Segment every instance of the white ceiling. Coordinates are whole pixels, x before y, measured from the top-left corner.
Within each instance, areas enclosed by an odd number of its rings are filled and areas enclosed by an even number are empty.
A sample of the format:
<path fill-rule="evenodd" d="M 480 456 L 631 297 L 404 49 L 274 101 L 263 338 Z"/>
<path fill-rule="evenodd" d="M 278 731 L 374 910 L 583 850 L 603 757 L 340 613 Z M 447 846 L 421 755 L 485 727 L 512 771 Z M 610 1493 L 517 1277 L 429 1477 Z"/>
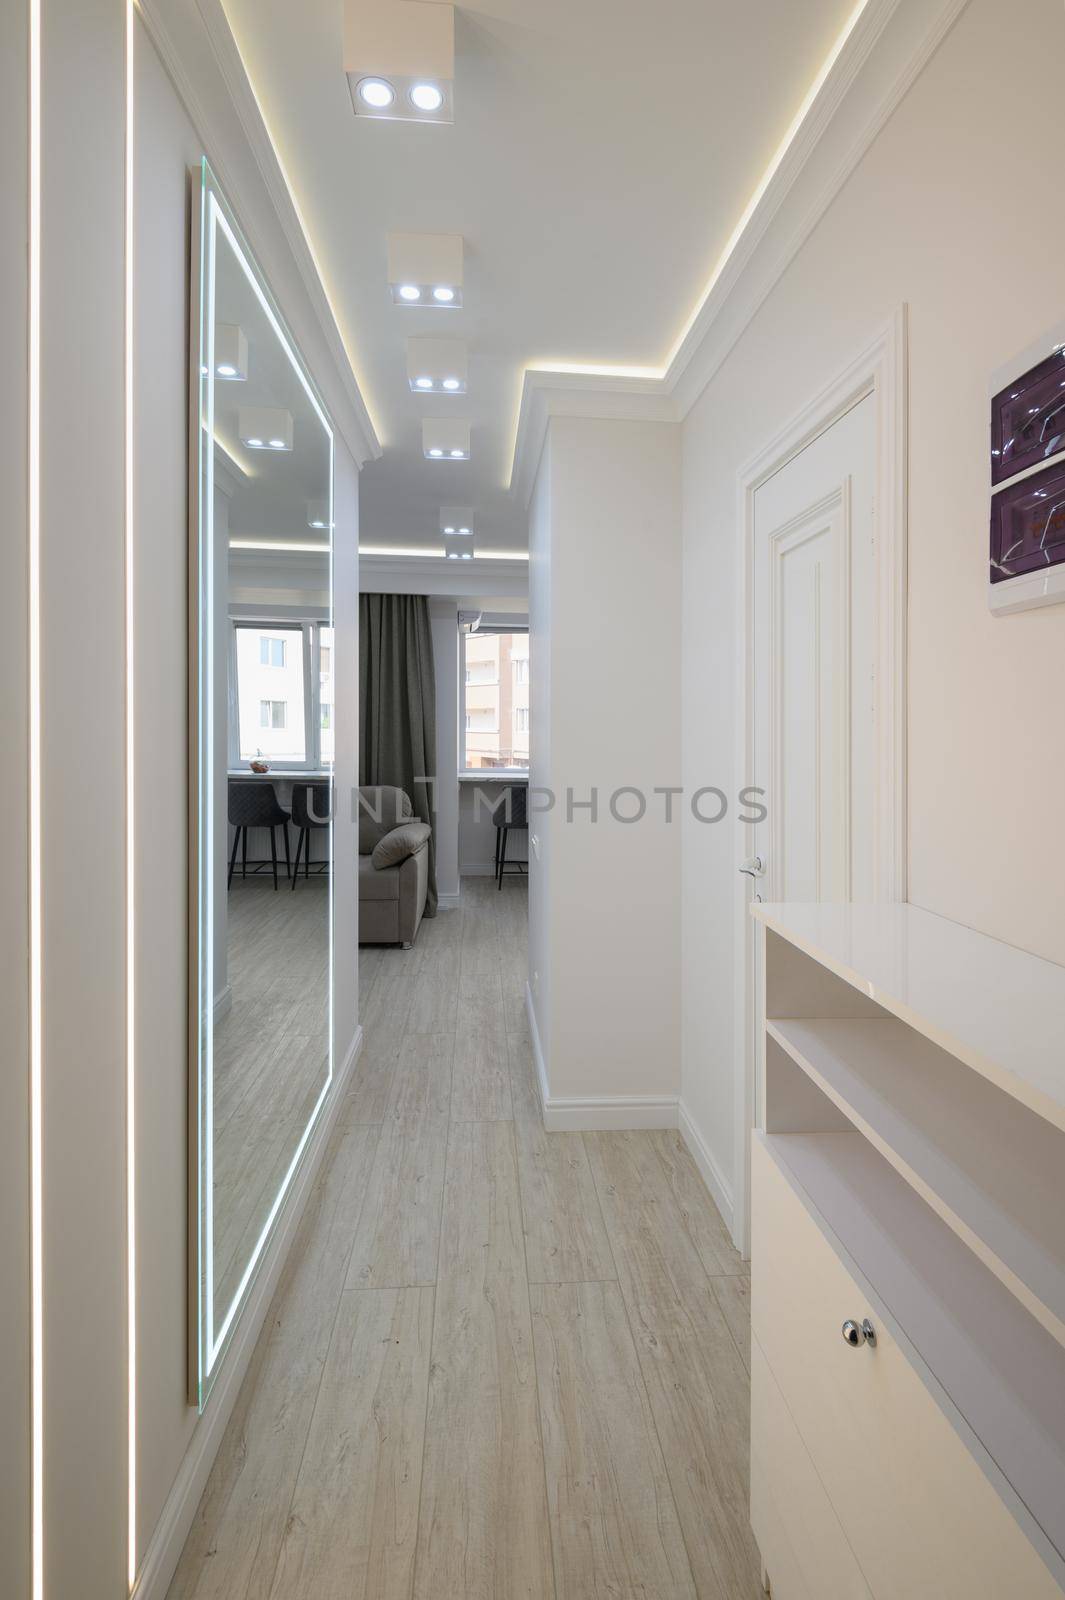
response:
<path fill-rule="evenodd" d="M 355 118 L 342 67 L 342 0 L 224 0 L 226 12 L 296 200 L 385 455 L 364 470 L 361 495 L 361 544 L 435 547 L 440 504 L 475 506 L 479 549 L 523 550 L 526 521 L 508 486 L 522 373 L 527 366 L 567 362 L 661 368 L 779 142 L 854 7 L 852 0 L 477 0 L 456 8 L 456 122 L 449 127 Z M 394 307 L 386 282 L 386 234 L 392 232 L 461 233 L 466 241 L 465 303 L 461 312 Z M 406 336 L 463 337 L 470 347 L 469 394 L 461 397 L 417 397 L 408 390 Z M 472 424 L 472 461 L 431 463 L 421 457 L 421 419 L 437 415 L 466 417 Z"/>

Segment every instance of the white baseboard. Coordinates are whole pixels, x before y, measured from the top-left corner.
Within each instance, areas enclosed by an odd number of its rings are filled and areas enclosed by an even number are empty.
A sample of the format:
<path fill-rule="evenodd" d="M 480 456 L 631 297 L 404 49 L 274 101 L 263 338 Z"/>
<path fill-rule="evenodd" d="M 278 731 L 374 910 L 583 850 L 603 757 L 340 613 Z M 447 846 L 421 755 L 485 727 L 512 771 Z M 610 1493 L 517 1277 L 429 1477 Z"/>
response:
<path fill-rule="evenodd" d="M 597 1097 L 552 1097 L 544 1102 L 544 1127 L 549 1132 L 576 1131 L 609 1131 L 671 1129 L 677 1128 L 677 1099 L 672 1097 L 630 1096 L 617 1095 Z"/>
<path fill-rule="evenodd" d="M 450 910 L 459 909 L 461 905 L 461 892 L 449 893 L 444 893 L 438 892 L 438 910 Z"/>
<path fill-rule="evenodd" d="M 526 1005 L 545 1130 L 551 1132 L 576 1131 L 620 1131 L 636 1129 L 677 1128 L 677 1097 L 616 1095 L 596 1097 L 554 1097 L 550 1094 L 548 1078 L 530 987 L 526 984 Z"/>
<path fill-rule="evenodd" d="M 305 1152 L 287 1201 L 280 1214 L 274 1236 L 266 1250 L 203 1415 L 199 1419 L 140 1566 L 130 1600 L 165 1600 L 210 1472 L 292 1244 L 320 1169 L 353 1070 L 363 1045 L 363 1031 L 359 1025 Z"/>
<path fill-rule="evenodd" d="M 682 1100 L 678 1100 L 677 1109 L 677 1126 L 721 1215 L 731 1238 L 733 1232 L 734 1212 L 731 1186 L 725 1179 Z"/>
<path fill-rule="evenodd" d="M 548 1078 L 530 986 L 528 981 L 525 986 L 525 1005 L 530 1031 L 531 1042 L 536 1070 L 542 1116 L 549 1094 Z"/>

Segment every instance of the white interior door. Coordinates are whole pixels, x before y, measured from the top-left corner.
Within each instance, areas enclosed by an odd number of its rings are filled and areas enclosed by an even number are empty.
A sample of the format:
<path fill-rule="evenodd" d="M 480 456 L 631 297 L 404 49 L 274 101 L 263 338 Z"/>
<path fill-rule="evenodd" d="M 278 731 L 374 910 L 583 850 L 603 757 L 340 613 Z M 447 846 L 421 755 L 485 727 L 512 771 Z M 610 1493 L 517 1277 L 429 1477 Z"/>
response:
<path fill-rule="evenodd" d="M 767 820 L 756 831 L 756 851 L 765 860 L 764 898 L 797 901 L 871 899 L 875 882 L 874 658 L 876 631 L 874 544 L 875 448 L 875 401 L 870 393 L 757 490 L 754 499 L 753 599 L 754 639 L 754 782 L 766 791 Z"/>
<path fill-rule="evenodd" d="M 755 489 L 750 524 L 750 606 L 749 781 L 765 792 L 766 820 L 746 830 L 751 857 L 745 862 L 747 893 L 770 901 L 867 900 L 876 897 L 877 772 L 876 689 L 877 614 L 875 536 L 877 414 L 875 395 L 868 393 Z M 760 1070 L 750 1071 L 764 1046 L 758 1010 L 761 984 L 754 924 L 746 914 L 742 921 L 746 969 L 743 1154 L 737 1179 L 744 1184 L 739 1244 L 747 1249 L 748 1123 L 761 1123 Z M 751 1077 L 757 1090 L 751 1104 Z"/>

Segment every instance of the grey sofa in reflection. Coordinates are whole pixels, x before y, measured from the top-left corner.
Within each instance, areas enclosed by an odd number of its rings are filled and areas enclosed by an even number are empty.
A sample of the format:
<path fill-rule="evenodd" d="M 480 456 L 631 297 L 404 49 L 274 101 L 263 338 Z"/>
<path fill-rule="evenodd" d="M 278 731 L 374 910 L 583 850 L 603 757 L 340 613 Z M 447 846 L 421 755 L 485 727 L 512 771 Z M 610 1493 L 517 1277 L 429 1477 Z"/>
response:
<path fill-rule="evenodd" d="M 404 790 L 388 786 L 361 786 L 359 792 L 359 944 L 398 943 L 408 950 L 413 945 L 425 908 L 428 885 L 428 844 L 431 834 L 430 826 L 414 818 L 412 803 Z"/>

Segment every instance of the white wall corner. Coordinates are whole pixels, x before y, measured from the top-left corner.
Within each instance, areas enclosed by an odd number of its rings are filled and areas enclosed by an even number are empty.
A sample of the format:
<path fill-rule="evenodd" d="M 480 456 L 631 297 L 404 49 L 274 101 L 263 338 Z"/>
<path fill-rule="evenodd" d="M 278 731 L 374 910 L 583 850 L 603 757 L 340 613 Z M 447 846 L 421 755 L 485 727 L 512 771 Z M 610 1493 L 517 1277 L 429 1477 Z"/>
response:
<path fill-rule="evenodd" d="M 731 1185 L 722 1173 L 685 1103 L 682 1097 L 677 1104 L 677 1125 L 681 1135 L 695 1162 L 731 1237 L 734 1230 L 734 1205 Z"/>
<path fill-rule="evenodd" d="M 526 982 L 525 991 L 525 1007 L 530 1030 L 531 1043 L 539 1090 L 542 1114 L 549 1098 L 549 1089 L 548 1072 L 541 1041 L 537 1018 L 530 985 Z"/>
<path fill-rule="evenodd" d="M 678 416 L 664 374 L 651 372 L 643 376 L 605 371 L 601 374 L 527 369 L 524 374 L 510 485 L 524 509 L 528 509 L 536 479 L 548 425 L 551 417 L 577 417 L 591 420 L 678 421 Z"/>

